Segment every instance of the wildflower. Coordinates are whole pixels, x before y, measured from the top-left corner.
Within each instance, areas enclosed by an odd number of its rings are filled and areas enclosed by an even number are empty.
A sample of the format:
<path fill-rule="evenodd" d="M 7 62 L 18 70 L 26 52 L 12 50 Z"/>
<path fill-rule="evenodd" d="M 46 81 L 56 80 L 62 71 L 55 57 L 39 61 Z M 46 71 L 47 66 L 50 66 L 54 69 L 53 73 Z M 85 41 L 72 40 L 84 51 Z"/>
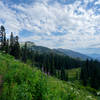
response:
<path fill-rule="evenodd" d="M 97 95 L 100 96 L 100 90 L 98 93 L 97 91 Z"/>

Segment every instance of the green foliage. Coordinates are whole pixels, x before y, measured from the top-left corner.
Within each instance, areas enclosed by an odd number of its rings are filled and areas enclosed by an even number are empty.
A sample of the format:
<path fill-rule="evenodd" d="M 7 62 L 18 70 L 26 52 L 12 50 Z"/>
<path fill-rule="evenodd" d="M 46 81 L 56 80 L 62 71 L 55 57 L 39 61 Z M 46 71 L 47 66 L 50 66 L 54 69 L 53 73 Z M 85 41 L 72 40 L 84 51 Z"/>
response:
<path fill-rule="evenodd" d="M 81 87 L 75 84 L 73 84 L 69 82 L 61 81 L 57 79 L 50 76 L 48 76 L 44 74 L 40 71 L 35 68 L 36 67 L 32 68 L 31 67 L 16 60 L 14 60 L 14 58 L 8 55 L 5 55 L 0 53 L 0 73 L 3 77 L 3 82 L 2 91 L 0 95 L 0 100 L 96 100 L 94 96 L 87 91 Z"/>
<path fill-rule="evenodd" d="M 79 80 L 80 74 L 80 68 L 72 68 L 74 69 L 70 69 L 66 70 L 66 73 L 68 73 L 68 80 L 71 81 Z"/>
<path fill-rule="evenodd" d="M 95 60 L 94 61 L 92 60 L 88 61 L 90 60 L 87 60 L 84 65 L 85 66 L 82 66 L 81 70 L 80 79 L 82 80 L 83 84 L 83 85 L 88 86 L 89 84 L 92 88 L 99 89 L 100 87 L 100 62 Z"/>

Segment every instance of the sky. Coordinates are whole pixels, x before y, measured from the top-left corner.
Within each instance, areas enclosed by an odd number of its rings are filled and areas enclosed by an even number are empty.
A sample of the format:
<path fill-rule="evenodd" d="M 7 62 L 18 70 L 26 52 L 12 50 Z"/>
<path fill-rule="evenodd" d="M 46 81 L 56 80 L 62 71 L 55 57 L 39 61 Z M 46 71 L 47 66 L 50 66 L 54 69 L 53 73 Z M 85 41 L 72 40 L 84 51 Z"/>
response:
<path fill-rule="evenodd" d="M 0 25 L 2 25 L 6 28 L 7 37 L 9 37 L 11 32 L 12 32 L 20 37 L 20 42 L 29 41 L 33 41 L 37 45 L 45 46 L 51 48 L 61 48 L 74 50 L 85 54 L 90 53 L 99 53 L 100 55 L 100 0 L 0 0 Z"/>

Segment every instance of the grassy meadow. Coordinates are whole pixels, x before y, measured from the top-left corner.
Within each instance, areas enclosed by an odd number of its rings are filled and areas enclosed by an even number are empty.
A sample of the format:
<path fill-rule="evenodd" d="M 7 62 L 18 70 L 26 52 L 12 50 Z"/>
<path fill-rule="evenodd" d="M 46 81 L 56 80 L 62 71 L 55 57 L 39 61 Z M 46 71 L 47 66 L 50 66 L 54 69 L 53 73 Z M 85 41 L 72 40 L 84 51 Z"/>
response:
<path fill-rule="evenodd" d="M 74 82 L 74 83 L 62 81 L 54 77 L 48 76 L 36 68 L 35 67 L 31 67 L 28 65 L 16 60 L 11 56 L 0 53 L 0 76 L 2 77 L 1 80 L 2 80 L 0 86 L 0 100 L 100 100 L 95 96 L 84 87 Z M 74 77 L 74 70 L 70 70 L 69 73 L 71 79 L 73 75 Z M 81 69 L 76 69 L 76 72 L 80 70 Z"/>

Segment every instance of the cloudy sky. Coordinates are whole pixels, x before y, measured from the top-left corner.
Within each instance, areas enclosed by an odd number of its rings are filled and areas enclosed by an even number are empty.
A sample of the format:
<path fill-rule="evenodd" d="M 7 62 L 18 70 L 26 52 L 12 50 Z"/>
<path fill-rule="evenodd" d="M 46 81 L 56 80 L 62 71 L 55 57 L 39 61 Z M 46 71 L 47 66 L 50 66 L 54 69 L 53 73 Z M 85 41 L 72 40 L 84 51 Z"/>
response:
<path fill-rule="evenodd" d="M 12 32 L 20 37 L 20 41 L 30 41 L 28 40 L 35 42 L 35 44 L 44 46 L 52 48 L 61 48 L 70 49 L 81 52 L 82 53 L 100 53 L 100 0 L 0 0 L 0 25 L 4 25 L 6 29 L 7 36 L 9 37 L 10 33 Z"/>

